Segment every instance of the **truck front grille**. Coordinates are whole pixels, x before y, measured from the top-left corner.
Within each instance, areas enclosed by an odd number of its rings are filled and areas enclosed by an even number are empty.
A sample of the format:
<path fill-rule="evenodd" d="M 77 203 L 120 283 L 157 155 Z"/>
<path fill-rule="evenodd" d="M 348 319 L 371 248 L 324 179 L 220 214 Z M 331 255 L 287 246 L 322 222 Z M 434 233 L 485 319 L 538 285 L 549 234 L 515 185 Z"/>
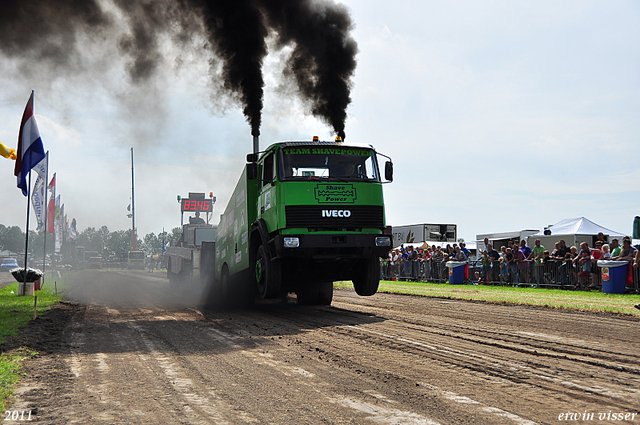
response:
<path fill-rule="evenodd" d="M 286 220 L 286 228 L 310 228 L 326 230 L 330 229 L 353 228 L 383 228 L 384 215 L 382 206 L 364 206 L 360 205 L 356 206 L 352 205 L 338 206 L 334 205 L 330 206 L 294 206 L 285 206 Z"/>

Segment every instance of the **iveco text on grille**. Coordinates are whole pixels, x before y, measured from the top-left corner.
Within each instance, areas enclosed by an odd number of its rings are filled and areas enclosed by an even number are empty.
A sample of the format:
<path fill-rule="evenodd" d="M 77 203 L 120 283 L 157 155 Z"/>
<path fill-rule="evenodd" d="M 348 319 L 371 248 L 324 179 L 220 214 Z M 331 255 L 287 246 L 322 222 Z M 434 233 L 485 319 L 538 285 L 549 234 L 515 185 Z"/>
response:
<path fill-rule="evenodd" d="M 350 217 L 351 215 L 351 211 L 349 210 L 322 210 L 322 217 Z"/>

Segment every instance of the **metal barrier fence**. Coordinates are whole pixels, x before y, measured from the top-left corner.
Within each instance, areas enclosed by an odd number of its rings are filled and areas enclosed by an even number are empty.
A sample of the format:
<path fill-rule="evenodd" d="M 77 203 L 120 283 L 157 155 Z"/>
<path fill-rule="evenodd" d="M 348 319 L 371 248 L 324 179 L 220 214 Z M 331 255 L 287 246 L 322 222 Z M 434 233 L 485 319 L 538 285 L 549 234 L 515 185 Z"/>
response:
<path fill-rule="evenodd" d="M 602 284 L 602 276 L 601 269 L 595 263 L 587 264 L 569 261 L 553 260 L 538 264 L 533 261 L 526 260 L 510 268 L 497 260 L 488 265 L 483 265 L 480 260 L 469 262 L 468 277 L 465 281 L 481 284 L 496 285 L 511 285 L 567 289 L 600 289 Z M 423 281 L 437 283 L 447 282 L 449 277 L 449 271 L 444 262 L 432 260 L 422 261 L 403 261 L 392 264 L 388 261 L 382 261 L 381 266 L 382 279 L 387 280 Z M 627 292 L 640 293 L 640 268 L 634 268 L 629 261 L 626 272 L 627 280 Z"/>

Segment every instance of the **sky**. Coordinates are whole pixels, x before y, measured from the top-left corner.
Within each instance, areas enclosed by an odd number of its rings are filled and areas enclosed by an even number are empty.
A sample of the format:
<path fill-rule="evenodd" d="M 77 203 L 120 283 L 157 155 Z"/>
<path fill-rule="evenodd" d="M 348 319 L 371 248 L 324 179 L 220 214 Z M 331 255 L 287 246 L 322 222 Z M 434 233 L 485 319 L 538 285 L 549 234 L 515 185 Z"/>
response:
<path fill-rule="evenodd" d="M 640 215 L 640 25 L 640 4 L 636 1 L 420 1 L 343 0 L 355 25 L 352 35 L 359 47 L 345 131 L 347 142 L 367 143 L 394 160 L 394 182 L 384 185 L 387 224 L 450 223 L 458 225 L 458 237 L 470 242 L 480 234 L 543 228 L 566 218 L 585 217 L 616 232 L 631 234 L 634 216 Z M 252 146 L 251 131 L 237 102 L 211 90 L 206 71 L 209 59 L 206 53 L 183 53 L 178 60 L 167 60 L 153 80 L 135 85 L 126 74 L 127 58 L 119 57 L 110 39 L 94 39 L 82 39 L 85 64 L 72 71 L 0 55 L 0 142 L 16 147 L 20 120 L 31 90 L 35 90 L 35 114 L 45 148 L 50 152 L 50 173 L 57 173 L 57 190 L 69 219 L 76 218 L 78 230 L 106 225 L 110 231 L 131 229 L 127 208 L 131 201 L 131 147 L 134 153 L 136 225 L 139 237 L 180 226 L 181 212 L 175 196 L 196 192 L 213 192 L 217 199 L 212 224 L 217 224 Z M 286 51 L 271 51 L 264 64 L 265 93 L 260 142 L 262 149 L 279 140 L 335 139 L 330 126 L 310 114 L 301 100 L 284 89 L 281 79 Z M 0 225 L 26 227 L 26 203 L 13 174 L 14 162 L 0 157 Z M 168 58 L 174 57 L 179 48 L 166 41 L 161 47 Z"/>

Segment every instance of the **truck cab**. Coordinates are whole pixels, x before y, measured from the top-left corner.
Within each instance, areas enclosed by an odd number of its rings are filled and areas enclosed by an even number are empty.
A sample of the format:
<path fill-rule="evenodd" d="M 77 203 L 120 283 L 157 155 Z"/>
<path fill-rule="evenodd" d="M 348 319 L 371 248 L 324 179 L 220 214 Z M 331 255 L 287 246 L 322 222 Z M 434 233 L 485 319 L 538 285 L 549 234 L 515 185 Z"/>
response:
<path fill-rule="evenodd" d="M 327 304 L 331 302 L 334 280 L 352 280 L 357 294 L 372 295 L 377 291 L 380 275 L 379 257 L 386 255 L 391 247 L 391 236 L 385 233 L 386 228 L 382 187 L 382 177 L 378 164 L 378 154 L 372 146 L 313 141 L 280 142 L 272 145 L 260 154 L 248 154 L 248 164 L 221 221 L 220 268 L 224 267 L 224 257 L 229 257 L 227 273 L 239 272 L 246 267 L 262 298 L 276 297 L 284 292 L 297 292 L 298 300 L 310 304 Z M 385 178 L 392 181 L 392 165 L 390 161 L 385 164 Z M 234 250 L 232 259 L 228 250 Z"/>

